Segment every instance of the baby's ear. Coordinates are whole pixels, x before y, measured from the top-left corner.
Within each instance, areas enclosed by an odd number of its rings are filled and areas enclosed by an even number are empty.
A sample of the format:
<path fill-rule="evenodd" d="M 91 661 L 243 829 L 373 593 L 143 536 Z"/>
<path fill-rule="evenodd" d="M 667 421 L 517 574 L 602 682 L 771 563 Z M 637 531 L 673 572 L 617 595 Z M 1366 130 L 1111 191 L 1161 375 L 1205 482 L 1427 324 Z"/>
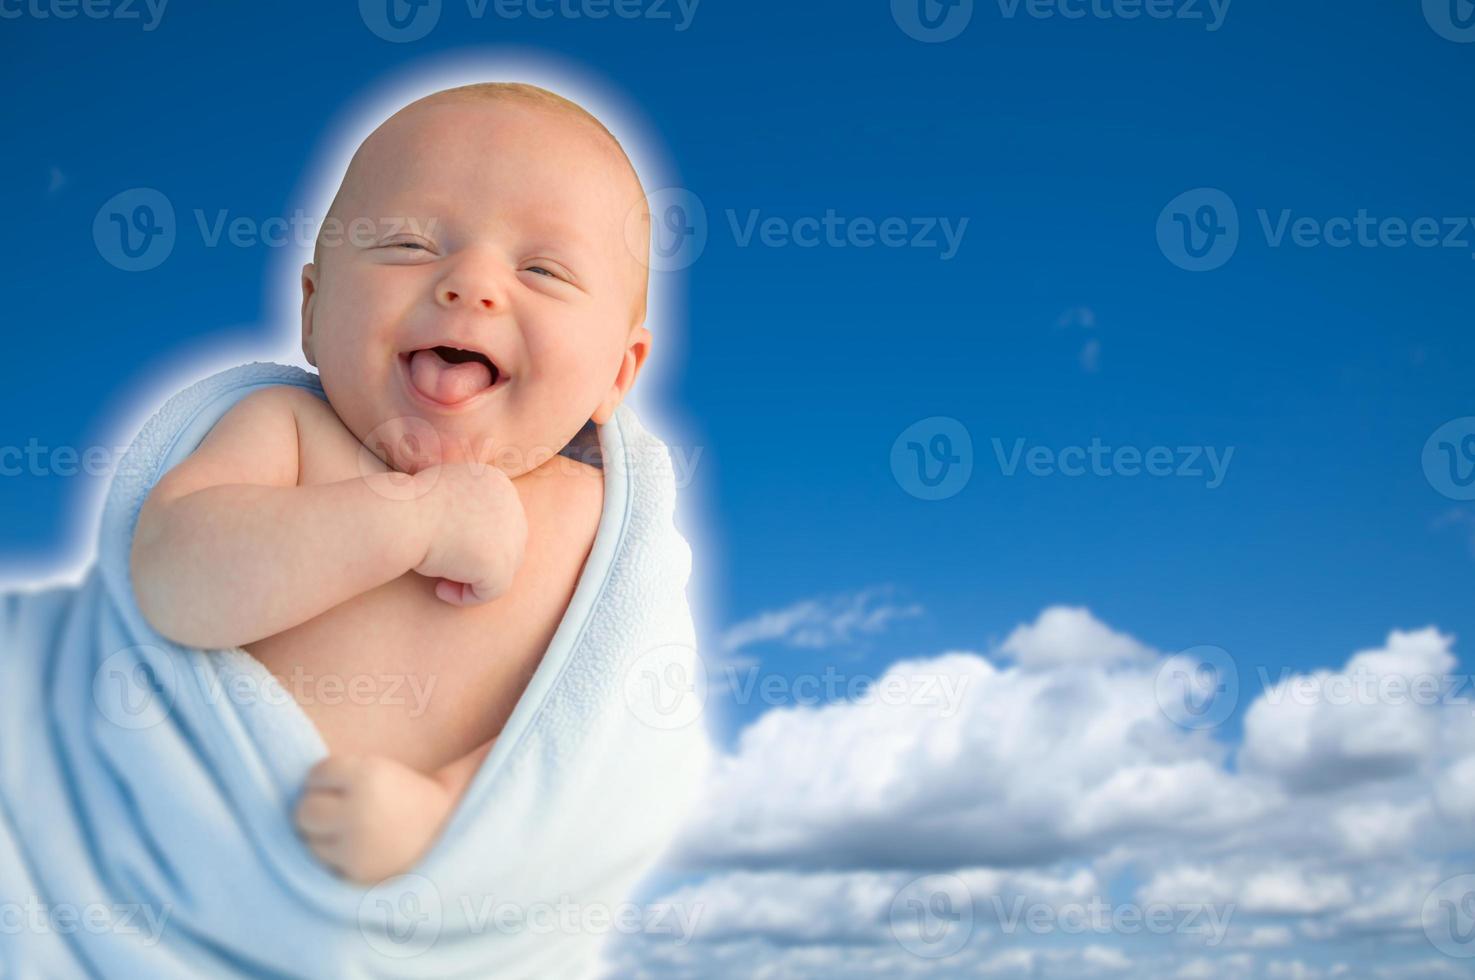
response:
<path fill-rule="evenodd" d="M 317 279 L 318 273 L 314 263 L 310 262 L 304 265 L 301 275 L 302 300 L 301 319 L 301 341 L 303 353 L 308 363 L 316 368 L 312 345 L 312 320 L 317 289 Z"/>
<path fill-rule="evenodd" d="M 597 424 L 605 424 L 633 385 L 648 355 L 652 339 L 651 331 L 642 326 L 636 326 L 630 333 L 626 349 L 623 354 L 619 371 L 611 387 L 590 418 Z"/>

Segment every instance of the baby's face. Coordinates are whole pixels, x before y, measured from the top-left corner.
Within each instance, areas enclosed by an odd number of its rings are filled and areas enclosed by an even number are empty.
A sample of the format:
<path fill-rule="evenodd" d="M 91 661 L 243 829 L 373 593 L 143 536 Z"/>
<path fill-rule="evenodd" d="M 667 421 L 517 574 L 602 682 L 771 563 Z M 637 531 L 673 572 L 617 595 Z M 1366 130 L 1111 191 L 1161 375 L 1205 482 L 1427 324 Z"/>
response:
<path fill-rule="evenodd" d="M 589 419 L 603 424 L 633 382 L 649 348 L 650 334 L 642 325 L 644 277 L 628 228 L 638 226 L 642 191 L 616 150 L 594 128 L 556 112 L 515 103 L 446 102 L 420 105 L 391 119 L 365 141 L 345 179 L 333 211 L 344 233 L 329 237 L 335 223 L 326 223 L 318 262 L 303 269 L 303 346 L 336 413 L 356 436 L 394 468 L 411 473 L 434 463 L 468 460 L 494 463 L 515 477 L 557 454 Z"/>

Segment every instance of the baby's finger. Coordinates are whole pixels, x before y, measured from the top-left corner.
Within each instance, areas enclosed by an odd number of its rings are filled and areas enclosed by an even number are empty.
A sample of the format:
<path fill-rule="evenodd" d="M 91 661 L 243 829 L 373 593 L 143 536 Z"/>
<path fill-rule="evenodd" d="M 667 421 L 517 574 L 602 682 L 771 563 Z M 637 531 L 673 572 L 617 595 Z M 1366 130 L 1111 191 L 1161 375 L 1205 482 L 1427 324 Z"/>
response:
<path fill-rule="evenodd" d="M 301 800 L 295 814 L 295 824 L 302 833 L 310 837 L 335 836 L 341 829 L 343 822 L 343 808 L 347 803 L 341 795 L 333 793 L 309 792 Z"/>
<path fill-rule="evenodd" d="M 472 583 L 466 586 L 463 595 L 463 603 L 468 604 L 479 604 L 487 602 L 495 598 L 498 593 L 489 585 Z"/>
<path fill-rule="evenodd" d="M 458 606 L 464 606 L 478 604 L 486 601 L 490 596 L 483 595 L 485 591 L 472 584 L 442 580 L 436 587 L 436 595 L 447 603 Z"/>
<path fill-rule="evenodd" d="M 344 874 L 349 854 L 349 849 L 343 837 L 333 837 L 313 838 L 309 840 L 309 847 L 319 860 L 340 875 Z"/>
<path fill-rule="evenodd" d="M 308 774 L 305 781 L 305 789 L 338 792 L 346 792 L 350 789 L 360 770 L 359 760 L 352 756 L 330 756 L 317 764 Z"/>

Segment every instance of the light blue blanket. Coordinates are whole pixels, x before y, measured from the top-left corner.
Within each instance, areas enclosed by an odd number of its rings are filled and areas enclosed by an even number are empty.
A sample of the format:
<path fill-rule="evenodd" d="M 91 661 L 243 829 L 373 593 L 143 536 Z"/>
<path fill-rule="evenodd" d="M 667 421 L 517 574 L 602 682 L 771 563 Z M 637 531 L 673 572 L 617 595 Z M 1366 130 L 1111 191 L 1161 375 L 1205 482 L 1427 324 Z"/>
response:
<path fill-rule="evenodd" d="M 691 551 L 673 524 L 675 484 L 667 451 L 623 405 L 596 433 L 605 476 L 605 502 L 597 538 L 567 612 L 539 668 L 437 843 L 413 872 L 368 889 L 347 883 L 319 864 L 293 831 L 292 812 L 306 773 L 325 753 L 324 743 L 296 701 L 246 652 L 180 648 L 155 632 L 139 614 L 127 571 L 138 508 L 160 476 L 188 455 L 220 417 L 243 396 L 264 385 L 295 384 L 323 397 L 316 375 L 283 365 L 256 362 L 213 375 L 174 395 L 145 425 L 120 463 L 106 498 L 95 560 L 79 583 L 0 594 L 0 978 L 395 977 L 557 977 L 586 975 L 632 887 L 657 861 L 699 791 L 711 750 L 702 722 L 673 713 L 663 682 L 698 676 L 694 633 L 685 593 Z M 577 913 L 549 916 L 561 901 Z"/>

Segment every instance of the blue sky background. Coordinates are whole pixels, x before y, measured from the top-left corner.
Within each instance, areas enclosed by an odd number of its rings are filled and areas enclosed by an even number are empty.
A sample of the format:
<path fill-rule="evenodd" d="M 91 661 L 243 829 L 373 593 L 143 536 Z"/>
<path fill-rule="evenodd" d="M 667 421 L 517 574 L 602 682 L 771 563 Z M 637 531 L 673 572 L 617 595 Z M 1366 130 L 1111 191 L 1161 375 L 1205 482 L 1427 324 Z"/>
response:
<path fill-rule="evenodd" d="M 1444 422 L 1473 414 L 1475 227 L 1458 248 L 1271 247 L 1256 215 L 1475 218 L 1469 91 L 1475 48 L 1440 37 L 1416 2 L 1234 3 L 1216 32 L 1200 21 L 1009 16 L 981 1 L 960 37 L 931 45 L 907 36 L 885 3 L 702 2 L 684 31 L 668 19 L 479 18 L 449 0 L 428 37 L 398 45 L 373 34 L 352 3 L 217 5 L 172 0 L 153 31 L 137 20 L 24 16 L 0 20 L 0 125 L 11 136 L 0 159 L 0 205 L 12 228 L 2 246 L 10 367 L 0 393 L 6 445 L 89 446 L 109 433 L 107 409 L 132 402 L 164 364 L 268 335 L 281 249 L 204 246 L 191 209 L 264 219 L 301 206 L 301 180 L 337 115 L 399 67 L 493 43 L 546 52 L 608 77 L 660 138 L 680 183 L 706 206 L 710 239 L 684 276 L 683 332 L 666 349 L 664 402 L 702 451 L 692 496 L 708 508 L 698 563 L 712 600 L 711 632 L 805 600 L 840 601 L 873 588 L 904 615 L 801 654 L 772 636 L 741 651 L 779 674 L 829 661 L 857 673 L 950 649 L 989 650 L 1050 605 L 1078 606 L 1161 652 L 1207 643 L 1231 651 L 1253 692 L 1255 670 L 1334 668 L 1396 629 L 1436 626 L 1465 650 L 1475 631 L 1475 510 L 1435 491 L 1420 464 L 1426 438 Z M 1002 475 L 992 439 L 1059 448 L 1088 444 L 1234 447 L 1223 485 L 1183 478 Z M 757 210 L 762 218 L 968 219 L 960 249 L 740 246 L 730 225 Z M 90 480 L 28 474 L 0 479 L 7 565 L 45 566 L 72 535 L 77 502 L 96 491 Z M 111 196 L 132 187 L 154 187 L 172 200 L 181 224 L 172 255 L 154 270 L 127 273 L 104 261 L 92 239 L 93 218 Z M 932 415 L 958 419 L 973 439 L 973 476 L 957 495 L 935 502 L 912 497 L 891 473 L 891 444 L 906 427 Z M 1159 214 L 1182 191 L 1218 187 L 1238 206 L 1240 244 L 1222 268 L 1195 274 L 1173 264 L 1156 242 Z M 720 732 L 725 744 L 768 705 L 746 704 Z M 1236 739 L 1246 698 L 1222 735 Z"/>

